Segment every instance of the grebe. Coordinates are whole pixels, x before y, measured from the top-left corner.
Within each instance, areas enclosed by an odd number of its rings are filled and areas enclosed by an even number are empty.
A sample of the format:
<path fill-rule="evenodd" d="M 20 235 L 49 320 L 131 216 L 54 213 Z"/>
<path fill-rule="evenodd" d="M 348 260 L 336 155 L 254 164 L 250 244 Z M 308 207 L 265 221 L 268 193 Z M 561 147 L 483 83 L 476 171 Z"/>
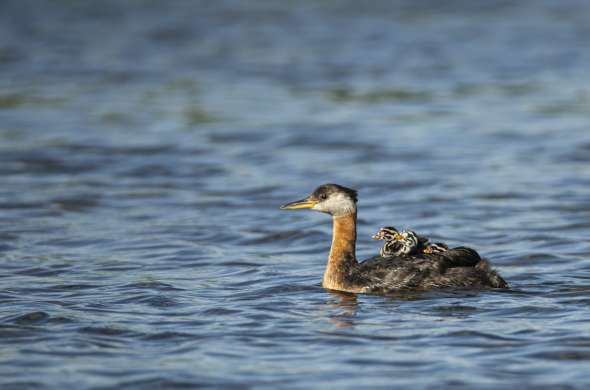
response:
<path fill-rule="evenodd" d="M 327 266 L 323 276 L 322 286 L 327 289 L 357 293 L 384 294 L 401 290 L 427 290 L 439 288 L 508 288 L 507 284 L 497 272 L 491 269 L 488 262 L 480 257 L 473 249 L 462 247 L 453 248 L 440 253 L 421 253 L 407 257 L 394 256 L 388 257 L 376 256 L 359 263 L 355 254 L 357 211 L 357 191 L 335 184 L 324 184 L 315 189 L 313 193 L 304 199 L 283 205 L 280 209 L 310 209 L 330 214 L 333 218 L 333 236 Z"/>
<path fill-rule="evenodd" d="M 380 251 L 380 256 L 384 257 L 399 256 L 408 256 L 422 253 L 428 243 L 428 239 L 418 235 L 413 230 L 405 230 L 400 233 L 396 228 L 388 226 L 380 229 L 376 234 L 372 236 L 372 239 L 377 240 L 384 240 L 385 242 Z"/>
<path fill-rule="evenodd" d="M 434 243 L 430 243 L 427 247 L 423 249 L 423 253 L 427 254 L 432 253 L 440 253 L 448 251 L 450 249 L 449 246 L 444 243 L 438 242 Z"/>
<path fill-rule="evenodd" d="M 380 256 L 384 257 L 401 256 L 405 256 L 423 253 L 442 253 L 449 249 L 447 245 L 439 242 L 435 243 L 430 243 L 428 238 L 421 236 L 410 230 L 405 230 L 400 233 L 396 228 L 389 226 L 383 227 L 371 238 L 375 240 L 384 240 L 385 242 L 380 251 Z"/>

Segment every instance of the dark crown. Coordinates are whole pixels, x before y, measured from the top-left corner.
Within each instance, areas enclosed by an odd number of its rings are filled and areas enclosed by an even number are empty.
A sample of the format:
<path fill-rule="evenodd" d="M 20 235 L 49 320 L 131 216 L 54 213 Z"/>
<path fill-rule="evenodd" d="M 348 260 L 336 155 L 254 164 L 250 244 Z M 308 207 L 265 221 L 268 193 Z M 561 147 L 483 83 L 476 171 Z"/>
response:
<path fill-rule="evenodd" d="M 313 193 L 313 196 L 318 199 L 321 199 L 323 194 L 327 197 L 335 193 L 345 193 L 349 197 L 356 203 L 358 199 L 357 196 L 357 191 L 337 184 L 324 184 L 315 189 Z"/>

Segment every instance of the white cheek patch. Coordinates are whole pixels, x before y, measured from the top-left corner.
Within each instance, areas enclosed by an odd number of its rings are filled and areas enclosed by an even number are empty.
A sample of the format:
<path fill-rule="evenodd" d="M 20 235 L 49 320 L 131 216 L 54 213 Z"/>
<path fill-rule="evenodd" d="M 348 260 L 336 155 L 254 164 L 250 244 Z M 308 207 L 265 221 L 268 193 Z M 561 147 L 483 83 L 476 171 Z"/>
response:
<path fill-rule="evenodd" d="M 334 216 L 341 216 L 349 214 L 356 210 L 356 206 L 354 202 L 350 198 L 343 194 L 333 194 L 327 199 L 315 205 L 312 209 L 319 211 L 328 213 Z"/>

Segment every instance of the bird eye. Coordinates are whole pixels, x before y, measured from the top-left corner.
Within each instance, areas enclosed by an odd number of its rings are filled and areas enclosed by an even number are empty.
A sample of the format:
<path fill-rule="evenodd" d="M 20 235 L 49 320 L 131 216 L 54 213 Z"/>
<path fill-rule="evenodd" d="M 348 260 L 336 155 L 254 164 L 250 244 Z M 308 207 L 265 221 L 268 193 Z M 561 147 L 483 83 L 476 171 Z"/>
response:
<path fill-rule="evenodd" d="M 327 199 L 327 195 L 326 194 L 322 194 L 318 197 L 322 200 L 323 200 Z"/>

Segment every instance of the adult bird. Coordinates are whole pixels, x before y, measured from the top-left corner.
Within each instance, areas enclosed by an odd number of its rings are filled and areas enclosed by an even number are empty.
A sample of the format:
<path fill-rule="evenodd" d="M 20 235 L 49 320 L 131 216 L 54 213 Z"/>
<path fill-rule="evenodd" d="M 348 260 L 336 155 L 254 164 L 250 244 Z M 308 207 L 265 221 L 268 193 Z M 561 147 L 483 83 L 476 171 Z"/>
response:
<path fill-rule="evenodd" d="M 401 290 L 429 290 L 443 288 L 467 288 L 471 289 L 492 288 L 508 288 L 507 284 L 497 272 L 491 269 L 489 263 L 474 250 L 466 247 L 459 247 L 436 253 L 421 253 L 411 256 L 396 256 L 388 257 L 376 256 L 359 263 L 355 253 L 357 214 L 357 191 L 337 184 L 324 184 L 315 189 L 312 194 L 304 199 L 282 205 L 281 209 L 291 210 L 296 209 L 309 209 L 330 214 L 333 220 L 333 237 L 327 265 L 323 277 L 322 286 L 328 289 L 356 293 L 384 294 Z"/>

